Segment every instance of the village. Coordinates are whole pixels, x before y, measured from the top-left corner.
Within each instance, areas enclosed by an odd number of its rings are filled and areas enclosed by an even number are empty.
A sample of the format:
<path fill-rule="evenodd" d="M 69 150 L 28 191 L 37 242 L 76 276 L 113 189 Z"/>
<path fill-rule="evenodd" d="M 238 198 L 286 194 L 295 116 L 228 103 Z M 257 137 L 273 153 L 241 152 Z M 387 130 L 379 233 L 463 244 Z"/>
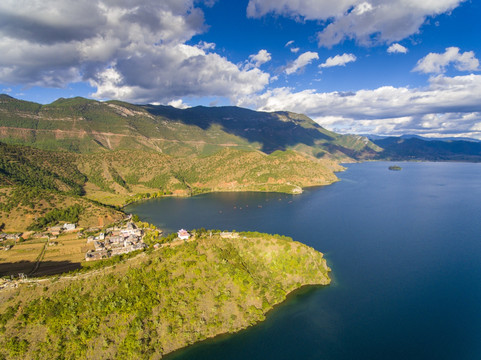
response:
<path fill-rule="evenodd" d="M 0 264 L 0 273 L 7 282 L 5 286 L 14 284 L 17 280 L 21 282 L 26 281 L 33 277 L 71 271 L 77 269 L 83 261 L 89 262 L 100 261 L 121 255 L 144 250 L 150 247 L 154 250 L 167 247 L 176 247 L 184 243 L 194 241 L 205 231 L 205 229 L 189 231 L 181 229 L 176 232 L 162 236 L 163 232 L 152 225 L 133 220 L 133 216 L 129 215 L 108 227 L 97 227 L 83 228 L 74 223 L 62 223 L 53 225 L 40 231 L 30 231 L 22 233 L 0 233 L 0 250 L 7 252 Z M 238 232 L 217 232 L 221 238 L 229 238 L 234 239 L 238 237 Z M 210 238 L 214 235 L 210 230 Z"/>
<path fill-rule="evenodd" d="M 143 241 L 143 230 L 138 228 L 132 221 L 128 221 L 125 226 L 116 226 L 108 228 L 96 236 L 89 236 L 87 239 L 87 243 L 93 243 L 95 249 L 87 252 L 85 256 L 85 260 L 88 261 L 98 260 L 108 258 L 112 256 L 119 255 L 146 248 L 148 246 Z"/>

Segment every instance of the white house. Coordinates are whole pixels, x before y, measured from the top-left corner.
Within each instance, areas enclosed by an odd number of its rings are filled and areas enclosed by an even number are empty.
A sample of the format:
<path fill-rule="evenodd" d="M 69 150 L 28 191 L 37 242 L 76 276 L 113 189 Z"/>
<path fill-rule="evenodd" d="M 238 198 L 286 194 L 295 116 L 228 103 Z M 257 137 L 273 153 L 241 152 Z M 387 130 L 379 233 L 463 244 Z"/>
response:
<path fill-rule="evenodd" d="M 184 229 L 180 229 L 177 233 L 178 234 L 178 238 L 182 240 L 188 240 L 190 238 L 190 234 L 185 230 Z"/>
<path fill-rule="evenodd" d="M 72 223 L 66 223 L 63 225 L 63 229 L 66 231 L 71 231 L 76 229 L 76 225 Z"/>

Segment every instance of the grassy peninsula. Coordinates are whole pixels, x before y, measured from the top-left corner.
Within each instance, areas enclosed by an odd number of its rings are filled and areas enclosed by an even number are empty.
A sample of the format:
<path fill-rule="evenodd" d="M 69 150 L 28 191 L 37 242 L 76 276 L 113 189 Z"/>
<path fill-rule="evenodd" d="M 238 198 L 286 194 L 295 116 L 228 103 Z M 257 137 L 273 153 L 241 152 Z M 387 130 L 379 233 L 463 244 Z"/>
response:
<path fill-rule="evenodd" d="M 328 268 L 322 254 L 307 246 L 282 236 L 256 233 L 241 233 L 235 238 L 223 237 L 218 233 L 202 232 L 193 240 L 174 247 L 163 247 L 109 267 L 79 275 L 60 277 L 20 284 L 18 288 L 0 291 L 0 358 L 10 359 L 65 358 L 84 358 L 88 359 L 111 358 L 123 359 L 142 358 L 159 359 L 164 355 L 187 345 L 219 334 L 239 331 L 264 319 L 266 312 L 285 299 L 286 294 L 304 285 L 329 285 Z"/>

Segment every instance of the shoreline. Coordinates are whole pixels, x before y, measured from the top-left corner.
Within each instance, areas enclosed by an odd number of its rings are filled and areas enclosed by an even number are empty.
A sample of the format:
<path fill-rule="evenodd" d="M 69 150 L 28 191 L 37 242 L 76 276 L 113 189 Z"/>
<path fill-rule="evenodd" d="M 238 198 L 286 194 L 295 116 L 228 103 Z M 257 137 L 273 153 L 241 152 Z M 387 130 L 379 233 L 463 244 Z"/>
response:
<path fill-rule="evenodd" d="M 342 181 L 336 176 L 335 180 L 323 184 L 307 185 L 302 187 L 300 186 L 296 186 L 302 190 L 298 192 L 276 191 L 275 189 L 264 190 L 248 189 L 235 189 L 209 190 L 192 194 L 182 195 L 170 194 L 159 196 L 153 196 L 146 198 L 144 198 L 124 204 L 119 206 L 119 209 L 124 212 L 125 208 L 130 205 L 139 204 L 146 201 L 154 199 L 169 198 L 188 198 L 206 194 L 221 193 L 246 193 L 250 192 L 259 193 L 272 193 L 292 195 L 300 195 L 307 189 L 329 186 L 336 183 Z M 334 172 L 342 172 L 348 170 L 344 166 L 343 169 Z"/>
<path fill-rule="evenodd" d="M 224 338 L 231 336 L 237 335 L 240 333 L 250 329 L 263 323 L 267 320 L 267 316 L 278 309 L 289 301 L 289 298 L 296 296 L 298 292 L 318 289 L 319 290 L 326 287 L 330 286 L 332 280 L 329 276 L 329 283 L 325 284 L 316 283 L 314 284 L 303 284 L 299 287 L 292 290 L 286 294 L 285 298 L 281 301 L 275 304 L 268 310 L 264 314 L 265 319 L 249 325 L 233 332 L 223 332 L 206 338 L 197 342 L 192 343 L 185 346 L 164 354 L 162 354 L 162 358 L 164 358 L 167 360 L 171 360 L 171 357 L 181 354 L 182 351 L 186 351 L 194 346 L 198 346 L 205 342 L 212 341 L 220 341 Z"/>

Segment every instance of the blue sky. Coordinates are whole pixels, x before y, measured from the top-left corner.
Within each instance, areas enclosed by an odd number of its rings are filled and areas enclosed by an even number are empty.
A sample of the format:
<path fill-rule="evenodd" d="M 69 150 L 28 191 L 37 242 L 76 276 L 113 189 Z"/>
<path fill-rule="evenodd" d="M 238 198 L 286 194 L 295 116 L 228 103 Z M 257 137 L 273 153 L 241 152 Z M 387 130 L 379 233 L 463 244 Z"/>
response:
<path fill-rule="evenodd" d="M 1 0 L 0 9 L 0 91 L 18 98 L 47 104 L 60 97 L 83 96 L 102 100 L 117 99 L 137 103 L 170 104 L 179 107 L 202 105 L 212 106 L 235 105 L 266 111 L 287 110 L 306 114 L 325 127 L 340 132 L 389 135 L 416 134 L 427 136 L 461 136 L 481 139 L 481 44 L 479 40 L 481 7 L 479 0 L 441 0 L 431 1 L 403 0 L 176 0 L 93 0 L 86 2 L 70 0 Z"/>

